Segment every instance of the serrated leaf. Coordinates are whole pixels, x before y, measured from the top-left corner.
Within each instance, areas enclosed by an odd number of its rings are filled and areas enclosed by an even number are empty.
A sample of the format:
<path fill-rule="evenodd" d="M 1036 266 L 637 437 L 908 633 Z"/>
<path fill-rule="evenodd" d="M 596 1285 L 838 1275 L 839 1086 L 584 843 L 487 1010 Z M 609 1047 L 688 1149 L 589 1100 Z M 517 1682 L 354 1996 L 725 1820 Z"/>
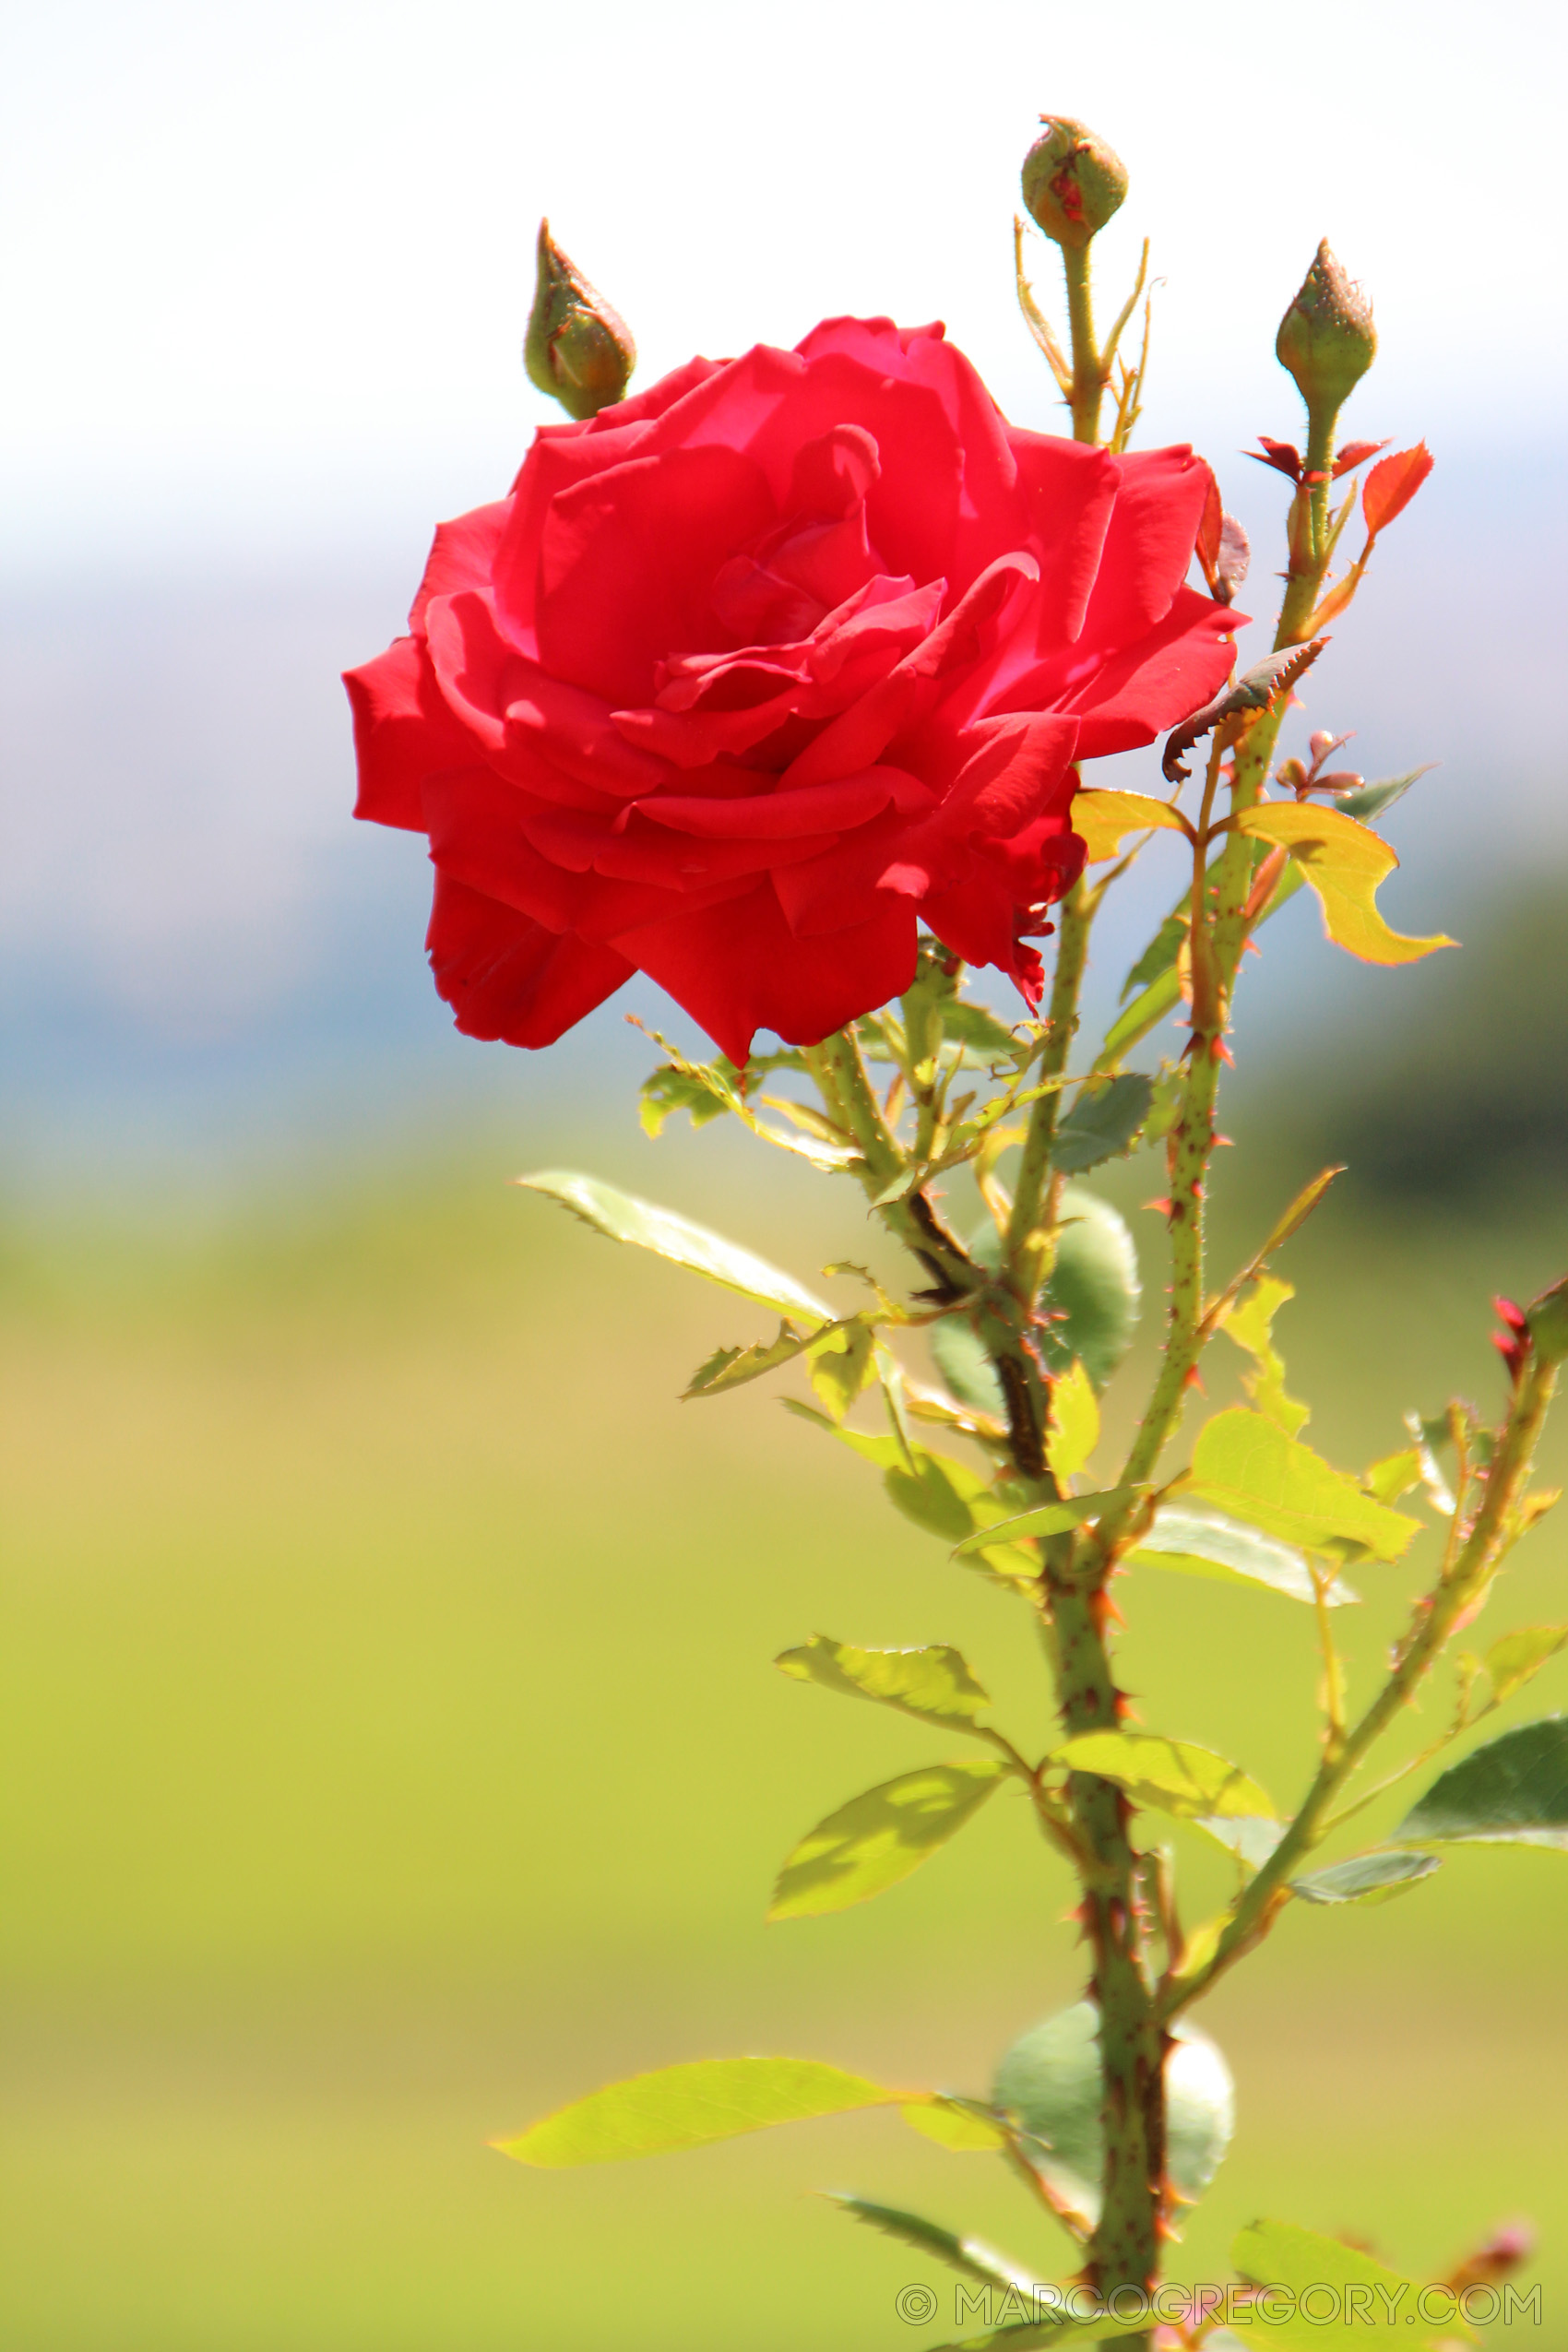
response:
<path fill-rule="evenodd" d="M 770 1920 L 825 1915 L 862 1902 L 906 1878 L 970 1819 L 1012 1769 L 999 1760 L 940 1764 L 907 1773 L 856 1798 L 820 1823 L 792 1849 L 780 1872 L 767 1915 Z"/>
<path fill-rule="evenodd" d="M 848 2193 L 828 2192 L 828 2200 L 852 2217 L 949 2265 L 963 2275 L 1017 2291 L 1031 2299 L 1038 2284 L 1028 2273 L 979 2239 L 960 2237 L 921 2216 Z"/>
<path fill-rule="evenodd" d="M 1184 1498 L 1214 1505 L 1223 1513 L 1313 1552 L 1332 1553 L 1350 1545 L 1385 1562 L 1399 1558 L 1420 1529 L 1418 1522 L 1385 1507 L 1261 1413 L 1234 1407 L 1212 1418 L 1199 1432 Z"/>
<path fill-rule="evenodd" d="M 863 1649 L 816 1633 L 804 1645 L 783 1652 L 774 1662 L 786 1675 L 845 1694 L 873 1701 L 921 1720 L 958 1728 L 972 1728 L 991 1702 L 959 1651 L 946 1645 L 885 1650 Z"/>
<path fill-rule="evenodd" d="M 1285 1364 L 1274 1344 L 1271 1325 L 1279 1308 L 1296 1295 L 1293 1284 L 1266 1274 L 1256 1278 L 1244 1302 L 1232 1301 L 1218 1318 L 1217 1327 L 1253 1359 L 1254 1369 L 1243 1377 L 1243 1384 L 1256 1408 L 1294 1438 L 1310 1418 L 1310 1408 L 1285 1393 Z"/>
<path fill-rule="evenodd" d="M 1485 1666 L 1491 1681 L 1494 1700 L 1500 1705 L 1531 1680 L 1537 1672 L 1568 1644 L 1568 1625 L 1525 1627 L 1500 1638 L 1486 1653 Z"/>
<path fill-rule="evenodd" d="M 993 2106 L 1014 2118 L 1022 2136 L 1023 2154 L 1050 2186 L 1054 2199 L 1091 2229 L 1099 2216 L 1103 2163 L 1102 2099 L 1098 2009 L 1086 2000 L 1047 2018 L 1017 2038 L 1000 2061 L 992 2094 Z M 1174 2046 L 1166 2062 L 1167 2158 L 1170 2182 L 1182 2201 L 1195 2202 L 1211 2183 L 1233 2132 L 1234 2094 L 1229 2068 L 1214 2041 L 1182 2017 L 1174 2023 Z"/>
<path fill-rule="evenodd" d="M 1095 1390 L 1080 1360 L 1051 1384 L 1049 1429 L 1046 1443 L 1047 1464 L 1059 1482 L 1081 1472 L 1098 1444 L 1100 1430 L 1100 1415 Z"/>
<path fill-rule="evenodd" d="M 774 1341 L 740 1348 L 720 1348 L 696 1370 L 683 1395 L 683 1401 L 721 1394 L 750 1382 L 796 1357 L 807 1344 L 806 1337 L 785 1324 Z"/>
<path fill-rule="evenodd" d="M 1440 1858 L 1429 1854 L 1384 1851 L 1361 1855 L 1291 1882 L 1291 1892 L 1313 1905 L 1371 1904 L 1384 1901 L 1430 1877 L 1442 1866 Z"/>
<path fill-rule="evenodd" d="M 706 2144 L 779 2123 L 908 2101 L 909 2092 L 892 2091 L 822 2062 L 792 2059 L 747 2057 L 691 2062 L 648 2073 L 603 2088 L 540 2120 L 515 2137 L 492 2143 L 501 2152 L 530 2166 L 554 2168 L 625 2159 Z"/>
<path fill-rule="evenodd" d="M 1071 814 L 1072 828 L 1087 845 L 1087 863 L 1099 862 L 1115 856 L 1123 839 L 1132 833 L 1164 828 L 1190 834 L 1188 824 L 1171 803 L 1132 793 L 1102 789 L 1078 790 L 1073 800 Z"/>
<path fill-rule="evenodd" d="M 1560 1715 L 1515 1727 L 1479 1748 L 1441 1776 L 1400 1823 L 1391 1842 L 1412 1844 L 1460 1842 L 1511 1843 L 1568 1850 L 1568 1717 Z"/>
<path fill-rule="evenodd" d="M 1269 802 L 1241 813 L 1233 822 L 1242 833 L 1286 847 L 1319 899 L 1328 937 L 1362 960 L 1380 965 L 1402 965 L 1455 943 L 1444 934 L 1415 939 L 1393 932 L 1375 906 L 1375 890 L 1399 861 L 1384 840 L 1336 809 L 1310 802 Z"/>
<path fill-rule="evenodd" d="M 1108 2310 L 1099 2317 L 1082 2321 L 1070 2317 L 1005 2323 L 983 2334 L 930 2348 L 930 2352 L 1075 2352 L 1078 2346 L 1148 2333 L 1148 2315 L 1117 2318 Z M 1081 2281 L 1075 2287 L 1044 2288 L 1031 2299 L 1035 2307 L 1057 2308 L 1070 2313 L 1074 2291 L 1081 2292 Z"/>
<path fill-rule="evenodd" d="M 1174 968 L 1190 926 L 1190 918 L 1180 912 L 1167 917 L 1155 935 L 1130 970 L 1121 991 L 1119 1002 L 1124 1003 L 1131 994 L 1146 987 L 1162 974 Z"/>
<path fill-rule="evenodd" d="M 1075 1526 L 1136 1498 L 1146 1490 L 1135 1484 L 1075 1497 L 1063 1497 L 999 1521 L 993 1529 L 982 1530 L 955 1546 L 955 1556 L 967 1556 L 997 1538 L 1010 1542 L 1064 1534 Z"/>
<path fill-rule="evenodd" d="M 1158 1568 L 1265 1588 L 1313 1606 L 1317 1594 L 1302 1551 L 1241 1523 L 1181 1502 L 1162 1506 L 1125 1564 Z M 1326 1594 L 1327 1606 L 1353 1605 L 1360 1597 L 1337 1575 Z"/>
<path fill-rule="evenodd" d="M 1116 1782 L 1134 1802 L 1185 1819 L 1241 1817 L 1276 1818 L 1276 1808 L 1262 1788 L 1228 1759 L 1205 1747 L 1143 1731 L 1122 1729 L 1080 1733 L 1052 1751 L 1051 1763 Z"/>
<path fill-rule="evenodd" d="M 1416 1447 L 1409 1447 L 1383 1457 L 1370 1466 L 1364 1474 L 1362 1482 L 1367 1491 L 1380 1503 L 1391 1505 L 1422 1480 L 1421 1455 Z"/>
<path fill-rule="evenodd" d="M 615 1241 L 645 1249 L 814 1329 L 834 1321 L 833 1312 L 791 1277 L 745 1249 L 672 1212 L 622 1192 L 600 1181 L 574 1171 L 544 1170 L 514 1180 L 519 1185 L 552 1197 L 597 1231 Z"/>
<path fill-rule="evenodd" d="M 1149 1112 L 1154 1092 L 1153 1080 L 1142 1073 L 1127 1073 L 1085 1084 L 1073 1108 L 1059 1124 L 1052 1147 L 1052 1165 L 1060 1175 L 1079 1175 L 1114 1157 L 1124 1155 L 1132 1146 Z"/>
<path fill-rule="evenodd" d="M 1436 2334 L 1475 2340 L 1473 2332 L 1457 2315 L 1434 2322 L 1422 2318 L 1420 2286 L 1341 2241 L 1273 2220 L 1260 2220 L 1240 2232 L 1232 2246 L 1232 2262 L 1243 2279 L 1258 2287 L 1277 2286 L 1289 2291 L 1287 2310 L 1265 2303 L 1257 2314 L 1227 2315 L 1227 2324 L 1250 2345 L 1282 2344 L 1291 2352 L 1310 2345 L 1325 2347 L 1327 2352 L 1365 2352 L 1373 2334 L 1388 2344 L 1427 2343 Z"/>

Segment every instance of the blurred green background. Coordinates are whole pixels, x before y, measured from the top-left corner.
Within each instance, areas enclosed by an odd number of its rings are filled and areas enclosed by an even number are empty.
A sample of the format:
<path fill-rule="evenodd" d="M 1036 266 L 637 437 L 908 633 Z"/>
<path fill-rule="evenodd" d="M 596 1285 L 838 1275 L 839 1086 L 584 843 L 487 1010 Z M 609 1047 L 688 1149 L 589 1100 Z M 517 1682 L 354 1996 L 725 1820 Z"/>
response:
<path fill-rule="evenodd" d="M 794 1837 L 849 1793 L 944 1749 L 920 1728 L 785 1681 L 768 1660 L 814 1629 L 862 1643 L 959 1642 L 1022 1740 L 1044 1740 L 1047 1697 L 1025 1614 L 886 1509 L 869 1469 L 779 1411 L 778 1384 L 686 1406 L 676 1396 L 701 1356 L 762 1328 L 744 1303 L 613 1248 L 505 1181 L 524 1165 L 576 1161 L 719 1223 L 800 1273 L 875 1249 L 858 1195 L 718 1128 L 647 1140 L 552 1099 L 366 1164 L 324 1163 L 192 1205 L 18 1203 L 6 1239 L 5 2021 L 8 2340 L 33 2352 L 434 2352 L 433 2347 L 904 2344 L 951 2334 L 950 2283 L 931 2329 L 906 2328 L 893 2296 L 925 2267 L 808 2194 L 849 2186 L 980 2231 L 1058 2275 L 1074 2260 L 990 2158 L 946 2156 L 882 2115 L 807 2127 L 639 2167 L 536 2175 L 484 2145 L 558 2100 L 621 2073 L 696 2054 L 786 2049 L 902 2081 L 983 2090 L 1001 2048 L 1081 1986 L 1066 1878 L 1004 1800 L 908 1884 L 843 1918 L 763 1927 L 770 1875 Z M 1562 1268 L 1562 891 L 1474 911 L 1467 951 L 1407 975 L 1358 974 L 1305 1021 L 1277 1092 L 1241 1069 L 1216 1195 L 1216 1263 L 1230 1265 L 1301 1179 L 1355 1134 L 1357 1164 L 1280 1262 L 1301 1291 L 1277 1327 L 1317 1444 L 1351 1467 L 1397 1445 L 1403 1408 L 1501 1396 L 1488 1293 L 1526 1295 Z M 1392 2262 L 1432 2275 L 1500 2218 L 1537 2220 L 1549 2342 L 1568 2340 L 1568 2067 L 1562 2032 L 1568 1871 L 1552 1853 L 1472 1851 L 1398 1902 L 1365 1912 L 1295 1911 L 1203 2012 L 1239 2076 L 1235 2148 L 1173 2260 L 1189 2277 L 1220 2277 L 1233 2228 L 1262 2212 L 1367 2238 Z M 1287 1800 L 1312 1766 L 1315 1669 L 1309 1614 L 1274 1598 L 1140 1572 L 1124 1585 L 1123 1675 L 1148 1724 L 1225 1748 Z M 1104 1177 L 1138 1234 L 1147 1287 L 1144 1339 L 1107 1402 L 1120 1428 L 1160 1318 L 1159 1163 L 1143 1155 Z M 1548 1519 L 1494 1595 L 1482 1633 L 1568 1615 L 1562 1525 Z M 1363 1692 L 1413 1588 L 1410 1563 L 1362 1574 L 1368 1603 L 1347 1632 Z M 1182 1845 L 1187 1916 L 1221 1897 L 1222 1859 Z M 1562 1661 L 1508 1709 L 1511 1720 L 1568 1699 Z M 1431 1737 L 1443 1697 L 1405 1735 Z"/>

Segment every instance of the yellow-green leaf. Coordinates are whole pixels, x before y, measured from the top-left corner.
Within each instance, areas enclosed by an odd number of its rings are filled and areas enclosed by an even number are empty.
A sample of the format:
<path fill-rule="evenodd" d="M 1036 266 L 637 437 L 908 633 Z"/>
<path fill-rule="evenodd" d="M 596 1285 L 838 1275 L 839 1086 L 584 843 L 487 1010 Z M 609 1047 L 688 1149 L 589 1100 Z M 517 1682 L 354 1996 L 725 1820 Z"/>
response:
<path fill-rule="evenodd" d="M 1551 1625 L 1523 1628 L 1502 1637 L 1488 1651 L 1485 1661 L 1496 1702 L 1502 1703 L 1530 1681 L 1540 1669 L 1568 1644 L 1568 1625 Z"/>
<path fill-rule="evenodd" d="M 530 2166 L 554 2168 L 613 2161 L 706 2144 L 788 2121 L 909 2101 L 909 2091 L 894 2091 L 821 2062 L 784 2058 L 747 2058 L 695 2061 L 653 2072 L 605 2087 L 535 2123 L 513 2138 L 493 2142 L 501 2152 Z"/>
<path fill-rule="evenodd" d="M 1310 1408 L 1286 1394 L 1284 1362 L 1273 1342 L 1272 1322 L 1279 1308 L 1296 1294 L 1293 1284 L 1265 1274 L 1258 1277 L 1244 1302 L 1232 1301 L 1218 1318 L 1217 1326 L 1253 1360 L 1253 1370 L 1243 1376 L 1243 1384 L 1256 1408 L 1294 1438 L 1310 1418 Z"/>
<path fill-rule="evenodd" d="M 996 1525 L 956 1545 L 956 1556 L 966 1556 L 1001 1538 L 1012 1542 L 1025 1538 L 1055 1536 L 1134 1499 L 1146 1490 L 1135 1484 L 1074 1497 L 1065 1497 L 1034 1507 L 1019 1515 L 1000 1519 Z"/>
<path fill-rule="evenodd" d="M 552 1196 L 594 1229 L 615 1241 L 641 1247 L 814 1329 L 834 1321 L 832 1311 L 788 1275 L 748 1251 L 673 1212 L 623 1193 L 605 1182 L 574 1171 L 545 1170 L 514 1180 L 521 1186 Z"/>
<path fill-rule="evenodd" d="M 1141 1731 L 1122 1729 L 1088 1732 L 1075 1736 L 1052 1752 L 1051 1761 L 1071 1770 L 1113 1780 L 1136 1802 L 1186 1819 L 1241 1817 L 1277 1819 L 1275 1805 L 1261 1787 L 1226 1758 L 1202 1746 Z"/>
<path fill-rule="evenodd" d="M 991 2120 L 977 2101 L 937 2098 L 927 2103 L 911 2104 L 900 2109 L 904 2120 L 919 2133 L 953 2153 L 1000 2152 L 1007 2144 L 1006 2132 Z"/>
<path fill-rule="evenodd" d="M 1236 1407 L 1211 1418 L 1199 1433 L 1183 1495 L 1209 1502 L 1223 1512 L 1310 1551 L 1342 1555 L 1347 1547 L 1387 1562 L 1399 1558 L 1420 1529 L 1419 1522 L 1389 1509 L 1263 1414 Z"/>
<path fill-rule="evenodd" d="M 824 1915 L 861 1903 L 906 1877 L 957 1832 L 1009 1774 L 1012 1767 L 1000 1760 L 941 1764 L 907 1773 L 852 1800 L 818 1824 L 790 1854 L 781 1871 L 767 1915 L 770 1920 Z"/>
<path fill-rule="evenodd" d="M 1100 1420 L 1097 1396 L 1081 1360 L 1075 1360 L 1070 1372 L 1053 1380 L 1051 1386 L 1051 1416 L 1046 1449 L 1050 1469 L 1060 1481 L 1075 1475 L 1084 1467 L 1099 1440 Z"/>
<path fill-rule="evenodd" d="M 792 1678 L 846 1694 L 874 1701 L 922 1720 L 959 1728 L 972 1728 L 991 1702 L 958 1650 L 944 1644 L 907 1649 L 863 1649 L 816 1633 L 803 1645 L 785 1651 L 774 1661 L 780 1670 Z"/>
<path fill-rule="evenodd" d="M 1391 1505 L 1422 1480 L 1422 1457 L 1420 1449 L 1409 1447 L 1380 1458 L 1369 1466 L 1361 1482 L 1379 1503 Z"/>
<path fill-rule="evenodd" d="M 1241 2230 L 1232 2247 L 1232 2261 L 1242 2278 L 1260 2287 L 1284 2289 L 1277 2299 L 1261 2296 L 1255 2312 L 1226 2317 L 1226 2326 L 1252 2345 L 1280 2344 L 1292 2352 L 1310 2345 L 1327 2352 L 1363 2352 L 1379 2338 L 1385 2346 L 1429 2343 L 1435 2337 L 1476 2338 L 1445 2295 L 1439 2318 L 1427 2318 L 1422 2287 L 1346 2243 L 1278 2221 L 1261 2220 Z"/>
<path fill-rule="evenodd" d="M 1392 932 L 1375 904 L 1376 888 L 1399 861 L 1383 838 L 1334 808 L 1307 802 L 1269 802 L 1241 813 L 1234 822 L 1243 833 L 1287 848 L 1319 899 L 1328 937 L 1360 959 L 1384 966 L 1410 962 L 1455 943 L 1445 935 L 1410 938 Z"/>
<path fill-rule="evenodd" d="M 1123 838 L 1130 834 L 1158 828 L 1191 833 L 1190 826 L 1171 803 L 1132 793 L 1099 789 L 1081 790 L 1073 799 L 1071 819 L 1074 830 L 1087 843 L 1087 862 L 1100 862 L 1115 855 Z"/>

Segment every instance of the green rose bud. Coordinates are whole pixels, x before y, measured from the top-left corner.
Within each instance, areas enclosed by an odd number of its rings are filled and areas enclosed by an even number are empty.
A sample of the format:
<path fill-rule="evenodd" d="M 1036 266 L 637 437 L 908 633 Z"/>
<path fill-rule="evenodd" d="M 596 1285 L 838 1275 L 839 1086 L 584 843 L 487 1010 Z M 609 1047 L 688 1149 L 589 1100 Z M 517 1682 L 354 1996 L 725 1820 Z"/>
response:
<path fill-rule="evenodd" d="M 1568 1276 L 1560 1279 L 1538 1296 L 1526 1311 L 1526 1326 L 1539 1356 L 1549 1362 L 1558 1362 L 1568 1357 Z"/>
<path fill-rule="evenodd" d="M 1127 194 L 1128 175 L 1124 166 L 1110 147 L 1082 124 L 1067 118 L 1041 116 L 1043 130 L 1026 158 L 1022 172 L 1022 190 L 1025 207 L 1043 233 L 1063 246 L 1082 250 L 1116 212 Z"/>
<path fill-rule="evenodd" d="M 576 421 L 588 420 L 624 397 L 636 361 L 636 342 L 625 322 L 553 242 L 547 220 L 541 221 L 539 234 L 537 287 L 524 342 L 524 362 L 529 379 L 540 390 L 556 399 Z"/>
<path fill-rule="evenodd" d="M 1310 411 L 1336 410 L 1372 362 L 1377 346 L 1371 303 L 1350 279 L 1324 240 L 1300 290 L 1281 322 L 1277 339 L 1277 355 L 1281 364 L 1293 375 Z"/>

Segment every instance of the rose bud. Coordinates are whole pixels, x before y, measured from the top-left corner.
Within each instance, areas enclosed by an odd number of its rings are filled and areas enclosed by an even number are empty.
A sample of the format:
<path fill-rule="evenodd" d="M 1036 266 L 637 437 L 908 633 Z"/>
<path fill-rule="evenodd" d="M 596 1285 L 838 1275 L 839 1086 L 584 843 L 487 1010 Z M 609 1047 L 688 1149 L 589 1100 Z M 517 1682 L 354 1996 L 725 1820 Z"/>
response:
<path fill-rule="evenodd" d="M 1028 154 L 1022 171 L 1022 191 L 1026 208 L 1043 233 L 1063 246 L 1082 249 L 1116 212 L 1127 194 L 1128 175 L 1124 166 L 1110 147 L 1082 124 L 1068 118 L 1041 116 L 1043 129 Z"/>
<path fill-rule="evenodd" d="M 525 371 L 535 386 L 558 401 L 575 421 L 586 421 L 623 398 L 636 364 L 636 350 L 631 331 L 614 309 L 553 242 L 545 219 L 539 232 L 537 286 L 524 341 Z"/>
<path fill-rule="evenodd" d="M 1309 788 L 1308 769 L 1299 757 L 1293 756 L 1283 761 L 1277 769 L 1276 781 L 1280 788 L 1291 790 L 1299 797 Z"/>
<path fill-rule="evenodd" d="M 1377 348 L 1371 303 L 1349 279 L 1324 240 L 1296 297 L 1286 313 L 1277 337 L 1277 355 L 1281 364 L 1293 375 L 1310 411 L 1324 409 L 1335 412 L 1372 362 Z"/>

